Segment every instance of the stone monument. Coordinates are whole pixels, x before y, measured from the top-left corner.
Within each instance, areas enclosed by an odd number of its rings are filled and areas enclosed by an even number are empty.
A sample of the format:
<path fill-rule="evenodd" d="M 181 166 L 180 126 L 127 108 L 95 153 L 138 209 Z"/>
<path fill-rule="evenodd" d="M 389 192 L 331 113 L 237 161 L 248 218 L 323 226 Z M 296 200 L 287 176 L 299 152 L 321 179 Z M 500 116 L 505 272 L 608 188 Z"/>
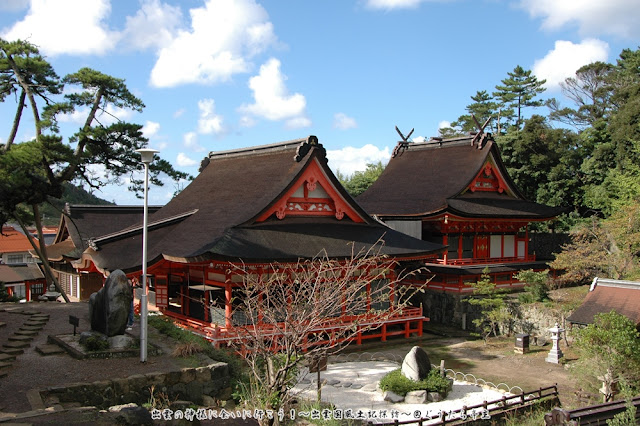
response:
<path fill-rule="evenodd" d="M 89 313 L 91 324 L 91 329 L 104 334 L 108 337 L 125 334 L 126 326 L 133 296 L 131 287 L 125 274 L 120 270 L 116 270 L 111 273 L 107 279 L 104 286 L 97 292 L 91 295 L 89 301 Z"/>
<path fill-rule="evenodd" d="M 546 362 L 558 364 L 559 363 L 559 359 L 563 357 L 563 354 L 559 347 L 560 334 L 566 330 L 559 328 L 557 321 L 554 327 L 548 329 L 551 333 L 552 344 L 552 348 L 546 358 Z"/>
<path fill-rule="evenodd" d="M 418 346 L 414 346 L 404 358 L 401 369 L 402 374 L 409 379 L 415 381 L 419 381 L 425 379 L 428 375 L 431 369 L 431 364 L 428 356 L 424 350 Z"/>

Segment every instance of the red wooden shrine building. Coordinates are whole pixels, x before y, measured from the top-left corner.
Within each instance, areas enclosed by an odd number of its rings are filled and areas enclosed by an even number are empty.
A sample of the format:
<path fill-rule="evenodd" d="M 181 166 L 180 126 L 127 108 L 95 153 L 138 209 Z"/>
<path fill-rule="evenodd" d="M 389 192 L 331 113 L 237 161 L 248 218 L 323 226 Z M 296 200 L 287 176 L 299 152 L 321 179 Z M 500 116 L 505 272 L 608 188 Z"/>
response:
<path fill-rule="evenodd" d="M 165 206 L 150 215 L 148 226 L 148 272 L 151 276 L 149 300 L 162 312 L 173 317 L 217 342 L 233 338 L 234 327 L 245 324 L 246 320 L 233 306 L 240 294 L 242 276 L 231 272 L 230 264 L 242 265 L 260 275 L 271 262 L 296 263 L 300 258 L 312 259 L 324 250 L 330 259 L 348 259 L 352 253 L 352 244 L 357 250 L 374 246 L 380 239 L 385 240 L 380 253 L 400 262 L 409 261 L 423 265 L 427 261 L 434 261 L 444 249 L 442 245 L 414 238 L 390 228 L 369 216 L 347 193 L 328 167 L 325 150 L 314 135 L 306 139 L 242 149 L 212 153 L 202 162 L 201 171 L 195 180 Z M 80 271 L 108 273 L 119 268 L 133 278 L 139 279 L 141 272 L 141 224 L 89 239 L 89 246 L 72 265 Z M 397 334 L 421 333 L 424 316 L 419 308 L 409 308 L 395 313 L 385 324 L 379 324 L 382 339 L 393 332 L 391 324 L 401 325 Z M 348 312 L 343 319 L 354 318 Z"/>
<path fill-rule="evenodd" d="M 479 133 L 450 139 L 434 139 L 420 143 L 400 142 L 383 173 L 371 187 L 357 198 L 358 203 L 368 212 L 395 229 L 424 240 L 447 245 L 448 249 L 428 268 L 435 276 L 428 284 L 429 289 L 455 293 L 472 292 L 471 284 L 478 280 L 484 268 L 488 267 L 493 281 L 500 287 L 520 286 L 514 275 L 522 269 L 542 270 L 546 268 L 545 262 L 537 260 L 535 254 L 529 250 L 529 227 L 530 223 L 554 219 L 562 210 L 526 200 L 510 178 L 501 159 L 497 145 L 490 134 Z"/>

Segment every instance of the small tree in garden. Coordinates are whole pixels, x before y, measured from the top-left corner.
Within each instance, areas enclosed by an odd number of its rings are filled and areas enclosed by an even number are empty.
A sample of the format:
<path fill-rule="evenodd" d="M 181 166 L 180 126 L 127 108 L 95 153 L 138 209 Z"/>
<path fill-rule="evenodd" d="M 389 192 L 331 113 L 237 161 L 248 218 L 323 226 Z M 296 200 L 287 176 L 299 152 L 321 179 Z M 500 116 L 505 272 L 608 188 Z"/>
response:
<path fill-rule="evenodd" d="M 482 337 L 485 345 L 486 345 L 488 337 L 492 334 L 497 337 L 498 331 L 498 325 L 510 319 L 510 316 L 506 309 L 505 299 L 505 294 L 492 283 L 489 274 L 488 268 L 485 268 L 480 280 L 473 285 L 474 289 L 473 296 L 466 300 L 471 305 L 478 306 L 481 310 L 479 318 L 473 320 L 473 323 L 479 331 L 478 336 Z"/>
<path fill-rule="evenodd" d="M 263 419 L 262 424 L 279 424 L 278 411 L 285 409 L 290 401 L 289 389 L 296 384 L 297 369 L 303 359 L 312 359 L 337 353 L 357 334 L 376 328 L 406 306 L 410 296 L 419 289 L 399 284 L 404 276 L 390 273 L 397 263 L 379 254 L 379 245 L 368 251 L 355 253 L 348 259 L 333 260 L 324 255 L 308 260 L 301 260 L 294 264 L 271 263 L 262 273 L 247 267 L 238 267 L 236 272 L 243 276 L 243 287 L 233 314 L 244 316 L 248 325 L 236 327 L 238 338 L 235 345 L 245 358 L 250 370 L 250 381 L 245 387 L 243 396 L 246 402 L 255 407 L 271 410 L 276 414 L 273 419 Z"/>
<path fill-rule="evenodd" d="M 525 283 L 525 289 L 527 292 L 520 295 L 519 300 L 524 303 L 535 302 L 541 302 L 548 300 L 549 286 L 548 287 L 549 279 L 549 270 L 539 271 L 534 271 L 531 269 L 519 271 L 516 277 L 519 281 Z"/>
<path fill-rule="evenodd" d="M 578 353 L 579 357 L 576 367 L 572 369 L 579 377 L 584 385 L 597 389 L 602 385 L 605 402 L 612 400 L 617 382 L 628 383 L 636 394 L 640 389 L 640 336 L 633 322 L 629 318 L 612 311 L 596 315 L 593 323 L 586 327 L 578 330 L 574 346 Z"/>

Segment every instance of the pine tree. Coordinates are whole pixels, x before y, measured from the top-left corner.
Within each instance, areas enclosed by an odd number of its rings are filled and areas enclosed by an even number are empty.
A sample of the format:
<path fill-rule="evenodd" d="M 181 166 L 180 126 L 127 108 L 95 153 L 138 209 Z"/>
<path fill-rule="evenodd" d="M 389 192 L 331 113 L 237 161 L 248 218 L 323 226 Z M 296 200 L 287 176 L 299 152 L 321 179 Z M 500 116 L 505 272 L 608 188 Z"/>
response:
<path fill-rule="evenodd" d="M 538 80 L 536 76 L 531 75 L 531 70 L 525 70 L 519 65 L 514 68 L 513 72 L 508 72 L 508 78 L 501 80 L 503 85 L 496 85 L 497 91 L 493 93 L 494 97 L 500 100 L 501 107 L 505 109 L 513 109 L 517 110 L 517 116 L 516 127 L 519 131 L 522 121 L 522 108 L 527 107 L 538 107 L 543 105 L 543 101 L 535 98 L 545 91 L 544 84 L 547 80 Z"/>

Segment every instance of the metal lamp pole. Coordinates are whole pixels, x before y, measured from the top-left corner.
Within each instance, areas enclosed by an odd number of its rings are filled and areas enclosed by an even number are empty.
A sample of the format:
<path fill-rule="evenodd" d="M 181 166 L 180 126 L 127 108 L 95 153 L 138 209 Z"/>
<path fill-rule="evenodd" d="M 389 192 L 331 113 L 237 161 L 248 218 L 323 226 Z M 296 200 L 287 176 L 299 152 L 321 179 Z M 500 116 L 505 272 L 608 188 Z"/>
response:
<path fill-rule="evenodd" d="M 141 317 L 140 324 L 141 328 L 140 335 L 140 362 L 145 363 L 147 360 L 148 303 L 147 257 L 148 206 L 148 183 L 149 165 L 154 155 L 160 151 L 148 148 L 144 148 L 135 151 L 141 154 L 141 160 L 144 165 L 145 170 L 144 189 L 143 231 L 142 269 L 142 274 L 143 290 L 140 298 L 141 308 Z"/>

